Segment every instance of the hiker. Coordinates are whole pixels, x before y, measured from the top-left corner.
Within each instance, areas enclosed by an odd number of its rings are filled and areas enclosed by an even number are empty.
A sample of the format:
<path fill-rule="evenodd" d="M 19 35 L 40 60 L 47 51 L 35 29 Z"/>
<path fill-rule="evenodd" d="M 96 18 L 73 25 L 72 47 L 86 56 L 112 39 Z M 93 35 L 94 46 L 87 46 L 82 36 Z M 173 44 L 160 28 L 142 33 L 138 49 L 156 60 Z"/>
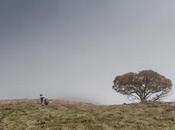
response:
<path fill-rule="evenodd" d="M 41 93 L 40 95 L 40 101 L 41 105 L 48 105 L 49 102 L 47 98 L 45 98 Z"/>
<path fill-rule="evenodd" d="M 44 105 L 44 97 L 41 93 L 40 95 L 40 101 L 41 105 Z"/>

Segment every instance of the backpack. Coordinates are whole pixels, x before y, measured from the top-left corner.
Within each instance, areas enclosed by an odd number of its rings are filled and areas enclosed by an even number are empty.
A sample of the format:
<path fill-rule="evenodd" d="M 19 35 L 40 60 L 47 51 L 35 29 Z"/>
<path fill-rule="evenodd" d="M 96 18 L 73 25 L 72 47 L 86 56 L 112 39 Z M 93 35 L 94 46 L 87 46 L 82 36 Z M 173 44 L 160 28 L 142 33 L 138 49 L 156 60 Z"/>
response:
<path fill-rule="evenodd" d="M 48 99 L 46 97 L 44 100 L 44 105 L 48 105 L 49 103 Z"/>

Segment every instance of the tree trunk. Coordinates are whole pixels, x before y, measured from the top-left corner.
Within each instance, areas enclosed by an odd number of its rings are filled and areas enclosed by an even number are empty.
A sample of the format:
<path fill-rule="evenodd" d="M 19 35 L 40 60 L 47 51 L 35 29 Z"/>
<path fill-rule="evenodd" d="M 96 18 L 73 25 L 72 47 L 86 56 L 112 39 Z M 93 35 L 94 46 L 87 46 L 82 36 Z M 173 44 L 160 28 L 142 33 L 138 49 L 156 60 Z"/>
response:
<path fill-rule="evenodd" d="M 140 101 L 143 103 L 147 101 L 146 98 L 147 97 L 142 96 L 144 97 L 140 97 Z"/>

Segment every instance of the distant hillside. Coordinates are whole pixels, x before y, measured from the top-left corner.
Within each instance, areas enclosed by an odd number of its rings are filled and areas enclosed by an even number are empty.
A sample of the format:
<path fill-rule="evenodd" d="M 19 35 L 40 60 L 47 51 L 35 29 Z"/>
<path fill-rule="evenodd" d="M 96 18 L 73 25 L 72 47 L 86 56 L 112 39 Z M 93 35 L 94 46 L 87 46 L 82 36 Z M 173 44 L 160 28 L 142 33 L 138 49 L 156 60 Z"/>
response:
<path fill-rule="evenodd" d="M 37 100 L 17 100 L 13 101 L 0 101 L 0 130 L 175 130 L 175 105 L 172 103 L 158 103 L 136 104 L 130 104 L 106 106 L 102 106 L 85 103 L 74 103 L 62 101 L 53 101 L 47 106 L 41 106 Z"/>

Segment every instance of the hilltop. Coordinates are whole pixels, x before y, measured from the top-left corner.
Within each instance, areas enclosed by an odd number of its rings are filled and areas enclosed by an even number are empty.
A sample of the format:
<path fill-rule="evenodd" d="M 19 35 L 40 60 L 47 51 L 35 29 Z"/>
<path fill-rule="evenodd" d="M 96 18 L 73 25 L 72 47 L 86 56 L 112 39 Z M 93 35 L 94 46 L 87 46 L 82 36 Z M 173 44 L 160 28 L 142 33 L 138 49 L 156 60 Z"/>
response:
<path fill-rule="evenodd" d="M 155 103 L 151 102 L 147 103 L 138 103 L 118 105 L 112 105 L 108 106 L 102 105 L 96 105 L 89 103 L 83 103 L 54 100 L 47 106 L 41 106 L 38 100 L 16 100 L 12 101 L 10 100 L 8 101 L 0 101 L 0 130 L 175 130 L 175 107 L 173 103 L 167 103 L 159 102 Z"/>

